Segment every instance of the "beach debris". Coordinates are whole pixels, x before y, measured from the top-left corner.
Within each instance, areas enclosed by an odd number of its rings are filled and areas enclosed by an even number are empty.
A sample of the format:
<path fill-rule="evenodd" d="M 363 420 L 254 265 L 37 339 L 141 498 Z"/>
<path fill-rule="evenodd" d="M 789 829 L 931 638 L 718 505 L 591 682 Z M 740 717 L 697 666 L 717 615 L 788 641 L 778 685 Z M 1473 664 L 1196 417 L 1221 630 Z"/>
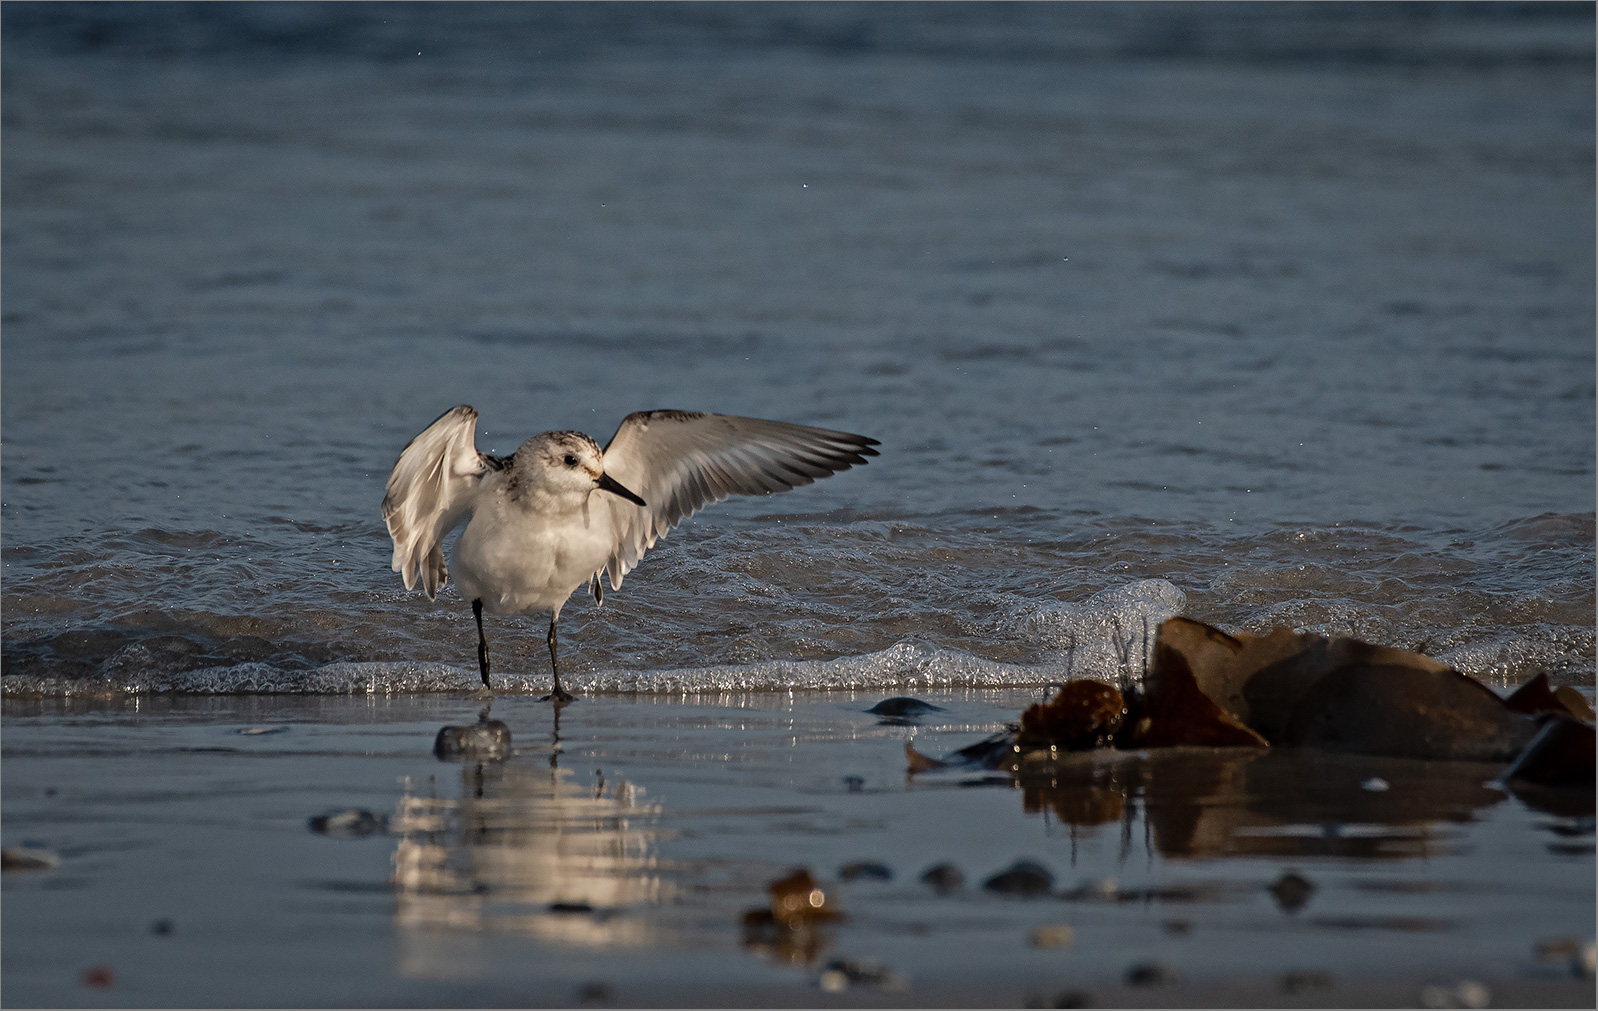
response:
<path fill-rule="evenodd" d="M 440 729 L 435 739 L 433 753 L 441 761 L 468 759 L 483 760 L 502 760 L 511 754 L 511 735 L 508 726 L 501 721 L 483 719 L 475 724 L 460 726 L 446 726 Z"/>
<path fill-rule="evenodd" d="M 1127 711 L 1125 700 L 1119 691 L 1104 683 L 1085 679 L 1065 683 L 1052 701 L 1031 705 L 1022 714 L 1016 742 L 1023 750 L 1041 748 L 1070 751 L 1084 751 L 1113 745 Z"/>
<path fill-rule="evenodd" d="M 1296 994 L 1308 991 L 1331 989 L 1334 984 L 1333 976 L 1325 971 L 1290 971 L 1281 977 L 1280 988 L 1287 993 Z"/>
<path fill-rule="evenodd" d="M 939 863 L 928 868 L 921 873 L 919 880 L 940 892 L 946 894 L 961 889 L 964 883 L 964 876 L 959 867 L 951 863 Z"/>
<path fill-rule="evenodd" d="M 1264 737 L 1246 725 L 1203 690 L 1186 656 L 1164 639 L 1166 622 L 1161 628 L 1161 638 L 1156 640 L 1154 663 L 1145 675 L 1143 691 L 1132 720 L 1128 744 L 1140 748 L 1183 746 L 1226 747 L 1237 746 L 1263 748 L 1270 746 Z"/>
<path fill-rule="evenodd" d="M 1492 992 L 1485 984 L 1475 980 L 1465 979 L 1451 984 L 1441 985 L 1428 985 L 1422 988 L 1419 1002 L 1421 1007 L 1434 1009 L 1449 1008 L 1466 1008 L 1477 1009 L 1491 1006 Z"/>
<path fill-rule="evenodd" d="M 982 887 L 997 894 L 1029 898 L 1048 894 L 1053 886 L 1054 876 L 1048 869 L 1033 861 L 1022 859 L 984 881 Z"/>
<path fill-rule="evenodd" d="M 319 834 L 343 838 L 360 838 L 387 833 L 387 818 L 365 809 L 347 809 L 312 817 L 307 821 L 310 830 Z"/>
<path fill-rule="evenodd" d="M 1276 880 L 1268 889 L 1283 912 L 1295 913 L 1306 905 L 1316 890 L 1316 886 L 1298 873 L 1287 872 Z"/>
<path fill-rule="evenodd" d="M 868 987 L 893 991 L 903 991 L 909 988 L 908 979 L 902 974 L 875 960 L 863 959 L 835 959 L 830 961 L 818 979 L 818 987 L 829 992 L 840 992 L 853 987 Z"/>
<path fill-rule="evenodd" d="M 1598 949 L 1593 940 L 1585 940 L 1575 937 L 1566 936 L 1537 942 L 1534 950 L 1539 961 L 1566 964 L 1574 976 L 1588 980 L 1593 979 L 1598 965 Z"/>
<path fill-rule="evenodd" d="M 1385 792 L 1391 789 L 1391 785 L 1387 780 L 1378 776 L 1373 776 L 1363 781 L 1360 785 L 1362 789 L 1368 792 Z"/>
<path fill-rule="evenodd" d="M 98 989 L 108 989 L 114 987 L 116 982 L 114 969 L 108 965 L 95 965 L 83 971 L 81 978 L 82 986 Z"/>
<path fill-rule="evenodd" d="M 153 921 L 149 928 L 151 933 L 157 936 L 171 936 L 175 931 L 175 926 L 172 920 L 167 918 L 162 918 Z"/>
<path fill-rule="evenodd" d="M 1535 727 L 1484 685 L 1423 654 L 1344 638 L 1331 639 L 1280 627 L 1264 637 L 1243 632 L 1235 636 L 1187 618 L 1172 618 L 1161 624 L 1150 678 L 1157 682 L 1166 668 L 1186 667 L 1201 693 L 1272 745 L 1315 746 L 1333 750 L 1400 757 L 1490 761 L 1511 759 L 1535 732 Z M 1152 683 L 1147 690 L 1152 697 L 1158 690 Z"/>
<path fill-rule="evenodd" d="M 893 697 L 882 700 L 865 712 L 896 720 L 910 720 L 932 712 L 944 712 L 945 708 L 911 697 Z"/>
<path fill-rule="evenodd" d="M 1112 877 L 1085 880 L 1062 897 L 1069 901 L 1082 901 L 1113 902 L 1121 900 L 1122 893 L 1116 879 Z"/>
<path fill-rule="evenodd" d="M 1029 933 L 1028 942 L 1031 947 L 1046 949 L 1066 949 L 1074 943 L 1074 929 L 1068 924 L 1045 924 L 1034 927 Z"/>
<path fill-rule="evenodd" d="M 1593 709 L 1579 692 L 1567 685 L 1552 687 L 1545 672 L 1540 674 L 1524 684 L 1505 700 L 1505 706 L 1514 711 L 1529 715 L 1555 714 L 1569 716 L 1589 723 L 1594 721 Z"/>
<path fill-rule="evenodd" d="M 1516 758 L 1503 777 L 1507 781 L 1517 781 L 1544 786 L 1581 788 L 1590 794 L 1595 784 L 1595 763 L 1598 759 L 1593 726 L 1561 714 L 1548 718 L 1536 735 Z"/>
<path fill-rule="evenodd" d="M 1126 970 L 1125 979 L 1127 985 L 1137 987 L 1174 986 L 1180 984 L 1181 978 L 1177 970 L 1165 962 L 1155 960 L 1147 962 L 1135 964 Z"/>
<path fill-rule="evenodd" d="M 57 854 L 44 849 L 24 847 L 7 847 L 0 851 L 0 871 L 8 872 L 21 871 L 38 871 L 53 870 L 59 866 L 61 860 Z"/>
<path fill-rule="evenodd" d="M 1591 744 L 1593 726 L 1581 717 L 1591 711 L 1581 694 L 1566 686 L 1551 690 L 1542 675 L 1505 700 L 1481 683 L 1423 654 L 1346 638 L 1328 638 L 1279 627 L 1268 635 L 1232 634 L 1188 618 L 1171 618 L 1161 624 L 1141 687 L 1123 693 L 1108 684 L 1086 679 L 1066 681 L 1052 700 L 1028 707 L 1011 727 L 940 759 L 921 754 L 908 741 L 904 746 L 909 773 L 978 768 L 1018 773 L 1050 769 L 1060 753 L 1111 748 L 1140 750 L 1179 746 L 1268 748 L 1286 746 L 1391 757 L 1488 762 L 1515 760 L 1550 721 L 1561 721 L 1557 735 L 1572 742 L 1548 753 L 1551 772 L 1535 772 L 1529 758 L 1522 768 L 1528 781 L 1592 788 Z M 1380 793 L 1381 777 L 1371 777 L 1367 790 Z"/>
<path fill-rule="evenodd" d="M 827 944 L 821 928 L 843 917 L 806 868 L 800 867 L 768 885 L 769 907 L 746 910 L 742 917 L 743 941 L 746 946 L 766 951 L 779 961 L 790 964 L 810 964 Z"/>
<path fill-rule="evenodd" d="M 839 869 L 839 878 L 846 881 L 863 880 L 875 880 L 888 881 L 893 879 L 893 871 L 884 864 L 868 861 L 848 863 Z"/>
<path fill-rule="evenodd" d="M 774 920 L 785 926 L 807 925 L 837 919 L 840 914 L 806 868 L 797 868 L 787 876 L 771 883 L 768 887 L 771 899 L 770 910 Z"/>

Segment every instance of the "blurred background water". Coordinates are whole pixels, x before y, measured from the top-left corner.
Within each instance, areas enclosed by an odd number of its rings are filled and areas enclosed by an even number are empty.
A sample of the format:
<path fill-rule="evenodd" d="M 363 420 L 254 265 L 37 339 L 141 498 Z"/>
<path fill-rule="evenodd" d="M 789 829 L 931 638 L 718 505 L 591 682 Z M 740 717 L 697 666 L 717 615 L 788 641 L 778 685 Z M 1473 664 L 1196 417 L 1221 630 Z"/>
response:
<path fill-rule="evenodd" d="M 332 691 L 467 687 L 474 678 L 470 613 L 452 587 L 433 606 L 391 574 L 378 502 L 398 449 L 445 408 L 467 402 L 481 411 L 480 449 L 504 453 L 542 429 L 579 428 L 604 441 L 628 411 L 666 407 L 756 415 L 863 432 L 883 441 L 872 465 L 781 497 L 716 506 L 662 543 L 602 610 L 574 602 L 561 624 L 571 685 L 585 690 L 1018 683 L 1125 667 L 1144 628 L 1171 612 L 1256 631 L 1280 624 L 1420 648 L 1502 686 L 1541 672 L 1591 686 L 1594 666 L 1594 13 L 1591 5 L 31 4 L 3 7 L 3 642 L 7 692 L 75 693 L 99 687 Z M 499 669 L 540 688 L 547 670 L 539 621 L 507 619 L 493 633 Z"/>

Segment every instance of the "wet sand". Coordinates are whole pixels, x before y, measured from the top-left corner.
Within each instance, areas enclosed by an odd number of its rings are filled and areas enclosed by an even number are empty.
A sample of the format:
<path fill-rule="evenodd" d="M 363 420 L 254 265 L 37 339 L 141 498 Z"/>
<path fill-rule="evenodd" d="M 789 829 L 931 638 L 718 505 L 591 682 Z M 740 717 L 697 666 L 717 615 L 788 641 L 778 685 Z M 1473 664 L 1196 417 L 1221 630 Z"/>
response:
<path fill-rule="evenodd" d="M 1537 952 L 1539 942 L 1591 938 L 1594 885 L 1592 797 L 1515 797 L 1494 784 L 1495 767 L 1298 753 L 1199 750 L 1082 756 L 1022 782 L 990 774 L 906 775 L 903 744 L 943 754 L 997 729 L 1037 693 L 1010 688 L 920 694 L 943 708 L 914 724 L 885 723 L 864 711 L 883 696 L 845 693 L 589 697 L 559 712 L 525 695 L 497 698 L 491 714 L 510 728 L 516 752 L 504 762 L 439 762 L 430 752 L 439 727 L 476 721 L 481 703 L 468 697 L 144 697 L 123 703 L 4 700 L 4 841 L 57 853 L 57 869 L 5 874 L 4 1002 L 11 1006 L 836 1006 L 1122 1006 L 1412 1006 L 1479 982 L 1495 1006 L 1592 1006 L 1595 987 Z M 744 912 L 767 906 L 767 883 L 807 866 L 843 919 L 800 933 L 747 931 Z M 983 882 L 1024 859 L 1053 874 L 1046 894 L 1028 898 L 984 889 Z M 964 885 L 941 893 L 918 878 L 939 862 L 959 868 Z M 312 818 L 363 809 L 376 817 L 317 823 Z"/>

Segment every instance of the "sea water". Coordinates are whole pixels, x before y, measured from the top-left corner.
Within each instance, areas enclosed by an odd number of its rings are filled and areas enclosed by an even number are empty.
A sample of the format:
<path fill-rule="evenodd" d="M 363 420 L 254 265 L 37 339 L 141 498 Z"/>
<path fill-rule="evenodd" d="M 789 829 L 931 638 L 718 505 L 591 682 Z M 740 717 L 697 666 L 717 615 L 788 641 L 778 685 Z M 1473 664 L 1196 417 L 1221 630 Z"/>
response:
<path fill-rule="evenodd" d="M 393 574 L 378 502 L 399 448 L 448 407 L 476 406 L 480 449 L 505 454 L 536 431 L 576 428 L 604 441 L 631 410 L 674 408 L 763 416 L 869 434 L 881 457 L 809 488 L 710 507 L 659 545 L 601 608 L 579 593 L 561 617 L 564 677 L 579 692 L 1036 685 L 1071 675 L 1136 676 L 1157 622 L 1175 613 L 1254 632 L 1281 625 L 1423 650 L 1501 687 L 1542 672 L 1591 686 L 1594 667 L 1594 111 L 1591 7 L 692 5 L 6 5 L 3 12 L 4 691 L 14 697 L 153 691 L 391 693 L 464 689 L 476 681 L 471 613 L 452 586 L 432 604 Z M 488 633 L 505 687 L 545 689 L 544 620 L 491 619 Z"/>

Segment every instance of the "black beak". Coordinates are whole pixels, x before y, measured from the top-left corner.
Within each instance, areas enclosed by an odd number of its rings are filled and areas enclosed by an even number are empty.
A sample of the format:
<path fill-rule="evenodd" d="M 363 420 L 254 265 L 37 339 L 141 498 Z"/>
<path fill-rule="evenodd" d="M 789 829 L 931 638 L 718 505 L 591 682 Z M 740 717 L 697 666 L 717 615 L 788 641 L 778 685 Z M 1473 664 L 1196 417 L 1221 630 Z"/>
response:
<path fill-rule="evenodd" d="M 597 488 L 612 493 L 641 507 L 648 507 L 644 500 L 612 478 L 607 474 L 603 474 L 596 480 Z"/>

